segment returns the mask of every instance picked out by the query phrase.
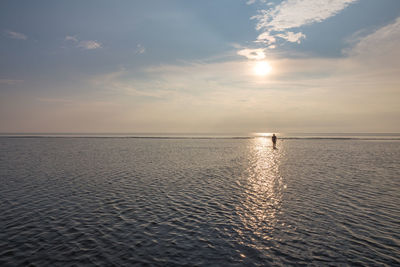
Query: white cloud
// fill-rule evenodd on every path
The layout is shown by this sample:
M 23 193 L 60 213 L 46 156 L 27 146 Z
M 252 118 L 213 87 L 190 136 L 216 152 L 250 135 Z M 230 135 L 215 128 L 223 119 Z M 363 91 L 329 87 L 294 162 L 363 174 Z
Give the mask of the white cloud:
M 265 10 L 255 17 L 258 20 L 257 29 L 261 29 L 277 31 L 282 31 L 303 26 L 309 24 L 322 21 L 330 17 L 335 15 L 352 3 L 356 2 L 358 0 L 329 0 L 331 1 L 323 0 L 286 0 L 276 7 L 269 10 Z
M 358 38 L 357 43 L 349 50 L 343 52 L 349 56 L 357 58 L 362 61 L 367 62 L 374 65 L 379 64 L 381 68 L 385 68 L 389 66 L 397 65 L 397 67 L 400 67 L 400 16 L 394 22 L 381 28 L 370 34 L 361 38 Z
M 290 32 L 286 32 L 284 33 L 279 34 L 275 35 L 290 42 L 300 43 L 302 38 L 303 40 L 306 37 L 305 34 L 304 34 L 300 32 L 296 33 Z
M 135 54 L 144 54 L 146 51 L 145 47 L 140 44 L 139 43 L 136 47 Z
M 272 44 L 276 42 L 276 38 L 269 33 L 271 32 L 265 32 L 261 34 L 257 37 L 257 42 L 262 42 L 266 44 Z
M 66 42 L 70 42 L 74 43 L 76 47 L 81 48 L 86 50 L 90 50 L 102 48 L 102 44 L 100 42 L 93 40 L 80 40 L 75 36 L 67 35 L 64 39 Z
M 13 31 L 11 31 L 7 30 L 6 33 L 9 38 L 23 40 L 29 39 L 28 38 L 25 34 Z
M 321 22 L 335 15 L 357 0 L 286 0 L 274 7 L 260 11 L 260 13 L 252 18 L 257 20 L 256 30 L 264 30 L 258 37 L 257 40 L 268 44 L 276 43 L 275 37 L 279 37 L 284 39 L 287 41 L 300 43 L 301 39 L 306 38 L 302 32 L 294 33 L 290 30 L 311 24 Z
M 66 41 L 78 42 L 78 40 L 76 36 L 71 36 L 67 35 L 65 38 L 65 42 Z
M 248 58 L 249 59 L 260 60 L 265 58 L 266 57 L 265 54 L 264 49 L 250 49 L 246 48 L 238 51 L 237 54 Z
M 77 46 L 84 49 L 89 50 L 97 49 L 102 48 L 102 47 L 101 43 L 97 42 L 98 41 L 89 40 L 87 41 L 80 41 L 78 45 Z

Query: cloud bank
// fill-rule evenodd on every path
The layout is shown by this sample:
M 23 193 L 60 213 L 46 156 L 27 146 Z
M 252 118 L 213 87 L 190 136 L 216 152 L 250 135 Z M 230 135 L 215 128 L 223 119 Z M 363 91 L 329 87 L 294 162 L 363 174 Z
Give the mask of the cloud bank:
M 400 58 L 400 52 L 394 49 L 400 45 L 400 18 L 392 23 L 368 35 L 358 39 L 347 53 L 348 57 L 336 58 L 320 58 L 316 57 L 288 59 L 276 58 L 270 62 L 275 71 L 267 77 L 257 77 L 252 72 L 252 61 L 233 61 L 206 63 L 188 63 L 180 65 L 162 65 L 144 69 L 140 72 L 133 70 L 124 70 L 94 79 L 96 88 L 102 86 L 107 90 L 112 90 L 126 102 L 126 124 L 135 125 L 142 131 L 203 131 L 220 132 L 273 131 L 277 129 L 284 131 L 398 131 L 399 108 L 397 103 L 400 96 L 398 73 Z M 251 59 L 262 58 L 263 50 L 241 49 L 240 54 Z M 378 51 L 375 47 L 383 47 L 384 51 Z M 165 122 L 166 117 L 175 119 Z M 152 121 L 151 125 L 143 122 Z
M 67 132 L 73 129 L 78 132 L 109 132 L 111 128 L 116 132 L 221 132 L 229 133 L 254 132 L 400 132 L 399 124 L 400 112 L 398 102 L 400 95 L 399 67 L 400 60 L 400 18 L 366 36 L 357 38 L 352 48 L 346 51 L 347 57 L 333 58 L 276 58 L 270 62 L 275 71 L 268 77 L 256 77 L 252 72 L 252 65 L 256 62 L 239 60 L 161 65 L 138 69 L 120 69 L 112 73 L 107 73 L 94 77 L 88 77 L 77 86 L 83 89 L 72 98 L 70 95 L 61 96 L 54 94 L 34 95 L 40 100 L 34 101 L 25 93 L 18 94 L 19 90 L 13 90 L 17 96 L 0 97 L 0 131 L 19 132 Z M 256 51 L 244 50 L 243 55 L 257 55 Z M 82 88 L 93 88 L 97 89 L 86 91 Z

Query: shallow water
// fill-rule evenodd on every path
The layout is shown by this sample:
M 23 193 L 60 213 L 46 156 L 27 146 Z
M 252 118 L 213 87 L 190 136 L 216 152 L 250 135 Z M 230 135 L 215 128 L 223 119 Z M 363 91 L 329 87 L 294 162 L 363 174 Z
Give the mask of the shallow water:
M 277 265 L 300 264 L 323 265 L 400 265 L 400 140 L 279 140 L 277 150 L 273 150 L 270 140 L 265 138 L 233 139 L 53 138 L 11 138 L 1 137 L 0 145 L 0 265 L 68 266 L 73 265 L 179 265 Z

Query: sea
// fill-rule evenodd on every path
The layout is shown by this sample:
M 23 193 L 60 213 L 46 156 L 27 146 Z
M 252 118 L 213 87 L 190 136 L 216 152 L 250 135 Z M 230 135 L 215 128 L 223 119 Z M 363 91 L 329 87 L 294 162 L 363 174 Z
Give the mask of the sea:
M 400 134 L 278 134 L 278 142 L 274 150 L 269 134 L 236 135 L 119 134 L 1 134 L 0 139 L 0 266 L 303 266 L 400 266 Z

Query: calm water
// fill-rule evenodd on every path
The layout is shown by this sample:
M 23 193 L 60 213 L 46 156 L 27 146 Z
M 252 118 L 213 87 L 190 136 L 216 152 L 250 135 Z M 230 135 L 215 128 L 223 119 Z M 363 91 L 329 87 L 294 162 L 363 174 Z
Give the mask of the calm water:
M 145 265 L 273 265 L 309 264 L 314 265 L 400 265 L 400 140 L 279 140 L 277 150 L 273 150 L 269 138 L 235 139 L 153 139 L 131 138 L 12 138 L 0 137 L 0 266 L 17 265 L 60 266 L 79 265 L 130 266 L 134 264 Z

